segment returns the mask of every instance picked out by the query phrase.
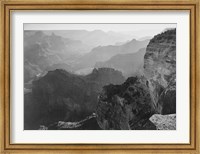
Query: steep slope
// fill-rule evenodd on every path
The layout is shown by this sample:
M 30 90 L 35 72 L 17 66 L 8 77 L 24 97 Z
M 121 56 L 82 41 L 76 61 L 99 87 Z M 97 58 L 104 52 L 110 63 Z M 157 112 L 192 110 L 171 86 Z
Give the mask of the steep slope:
M 85 55 L 79 59 L 79 63 L 77 64 L 76 69 L 81 69 L 87 67 L 94 67 L 95 63 L 97 62 L 101 62 L 109 60 L 112 57 L 118 54 L 136 53 L 139 49 L 144 48 L 146 47 L 149 41 L 149 40 L 142 41 L 138 41 L 134 39 L 122 45 L 118 45 L 100 46 L 95 48 L 89 53 Z
M 141 71 L 144 63 L 144 55 L 147 49 L 143 48 L 138 51 L 139 52 L 134 53 L 124 54 L 119 54 L 115 56 L 114 56 L 107 61 L 103 62 L 99 62 L 95 64 L 95 67 L 98 68 L 104 67 L 113 68 L 122 72 L 124 76 L 128 77 L 137 75 L 141 75 Z
M 95 69 L 90 75 L 86 76 L 80 76 L 72 74 L 62 70 L 49 71 L 45 76 L 33 81 L 32 92 L 31 94 L 27 94 L 25 98 L 25 106 L 24 113 L 25 111 L 24 117 L 26 122 L 25 125 L 25 129 L 38 129 L 39 125 L 43 125 L 47 126 L 55 122 L 62 121 L 77 121 L 91 114 L 95 110 L 97 103 L 97 97 L 102 87 L 110 83 L 115 84 L 120 84 L 124 82 L 124 78 L 122 75 L 122 73 L 113 69 L 106 69 L 103 68 L 99 69 Z M 36 121 L 34 126 L 32 126 L 32 121 Z M 38 109 L 36 111 L 32 111 L 32 108 Z
M 171 29 L 173 30 L 168 30 L 162 33 L 155 36 L 150 42 L 147 47 L 145 56 L 144 57 L 144 71 L 145 75 L 149 82 L 149 87 L 151 92 L 151 96 L 154 102 L 157 107 L 157 112 L 163 114 L 167 114 L 176 113 L 176 29 Z

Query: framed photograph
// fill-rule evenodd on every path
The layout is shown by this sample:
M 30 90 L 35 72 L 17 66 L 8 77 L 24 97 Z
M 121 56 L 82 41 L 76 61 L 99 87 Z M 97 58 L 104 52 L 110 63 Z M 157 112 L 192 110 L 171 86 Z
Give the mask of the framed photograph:
M 43 153 L 59 152 L 70 153 L 179 153 L 199 153 L 199 101 L 198 97 L 199 89 L 199 37 L 199 0 L 186 1 L 178 0 L 174 1 L 160 0 L 147 1 L 141 0 L 106 1 L 102 0 L 93 1 L 89 0 L 84 1 L 44 0 L 39 1 L 29 0 L 1 0 L 1 37 L 0 41 L 1 73 L 1 96 L 0 119 L 1 153 L 26 153 L 30 152 Z

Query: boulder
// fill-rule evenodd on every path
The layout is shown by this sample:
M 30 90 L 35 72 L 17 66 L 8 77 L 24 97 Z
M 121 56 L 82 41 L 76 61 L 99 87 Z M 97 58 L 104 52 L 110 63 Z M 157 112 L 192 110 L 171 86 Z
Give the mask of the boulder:
M 158 114 L 154 114 L 150 119 L 151 122 L 155 125 L 157 130 L 176 130 L 176 114 L 162 115 Z

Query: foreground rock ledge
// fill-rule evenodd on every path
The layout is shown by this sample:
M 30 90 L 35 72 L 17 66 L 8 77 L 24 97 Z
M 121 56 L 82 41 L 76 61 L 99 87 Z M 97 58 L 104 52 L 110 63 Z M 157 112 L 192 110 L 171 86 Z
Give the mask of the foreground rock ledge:
M 93 114 L 87 117 L 80 121 L 75 122 L 71 122 L 59 121 L 49 125 L 48 127 L 41 125 L 39 129 L 40 130 L 98 130 L 102 129 L 98 126 L 96 119 L 96 115 L 94 112 Z
M 157 130 L 176 130 L 176 114 L 162 115 L 158 114 L 154 114 L 150 119 L 151 122 L 156 126 Z

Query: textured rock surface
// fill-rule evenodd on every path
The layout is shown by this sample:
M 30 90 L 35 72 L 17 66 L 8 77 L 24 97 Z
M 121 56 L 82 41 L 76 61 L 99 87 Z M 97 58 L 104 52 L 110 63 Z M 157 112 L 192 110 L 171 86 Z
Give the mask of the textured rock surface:
M 126 80 L 126 82 L 121 85 L 112 85 L 106 86 L 103 88 L 103 92 L 99 95 L 99 100 L 96 112 L 97 114 L 97 119 L 99 126 L 103 129 L 127 130 L 130 129 L 142 129 L 142 127 L 147 127 L 146 123 L 153 113 L 154 109 L 153 102 L 152 102 L 148 88 L 146 85 L 146 80 L 143 78 L 131 77 Z M 150 123 L 151 127 L 151 128 L 148 129 L 152 129 L 153 126 Z
M 144 72 L 145 76 L 148 80 L 148 85 L 151 93 L 150 93 L 154 103 L 157 108 L 157 112 L 163 114 L 177 113 L 176 112 L 176 29 L 172 29 L 174 30 L 168 30 L 162 33 L 157 35 L 152 39 L 151 38 L 150 42 L 147 47 L 145 56 L 144 57 Z
M 154 114 L 150 119 L 151 122 L 156 125 L 157 130 L 176 130 L 176 114 L 162 115 L 158 114 Z

